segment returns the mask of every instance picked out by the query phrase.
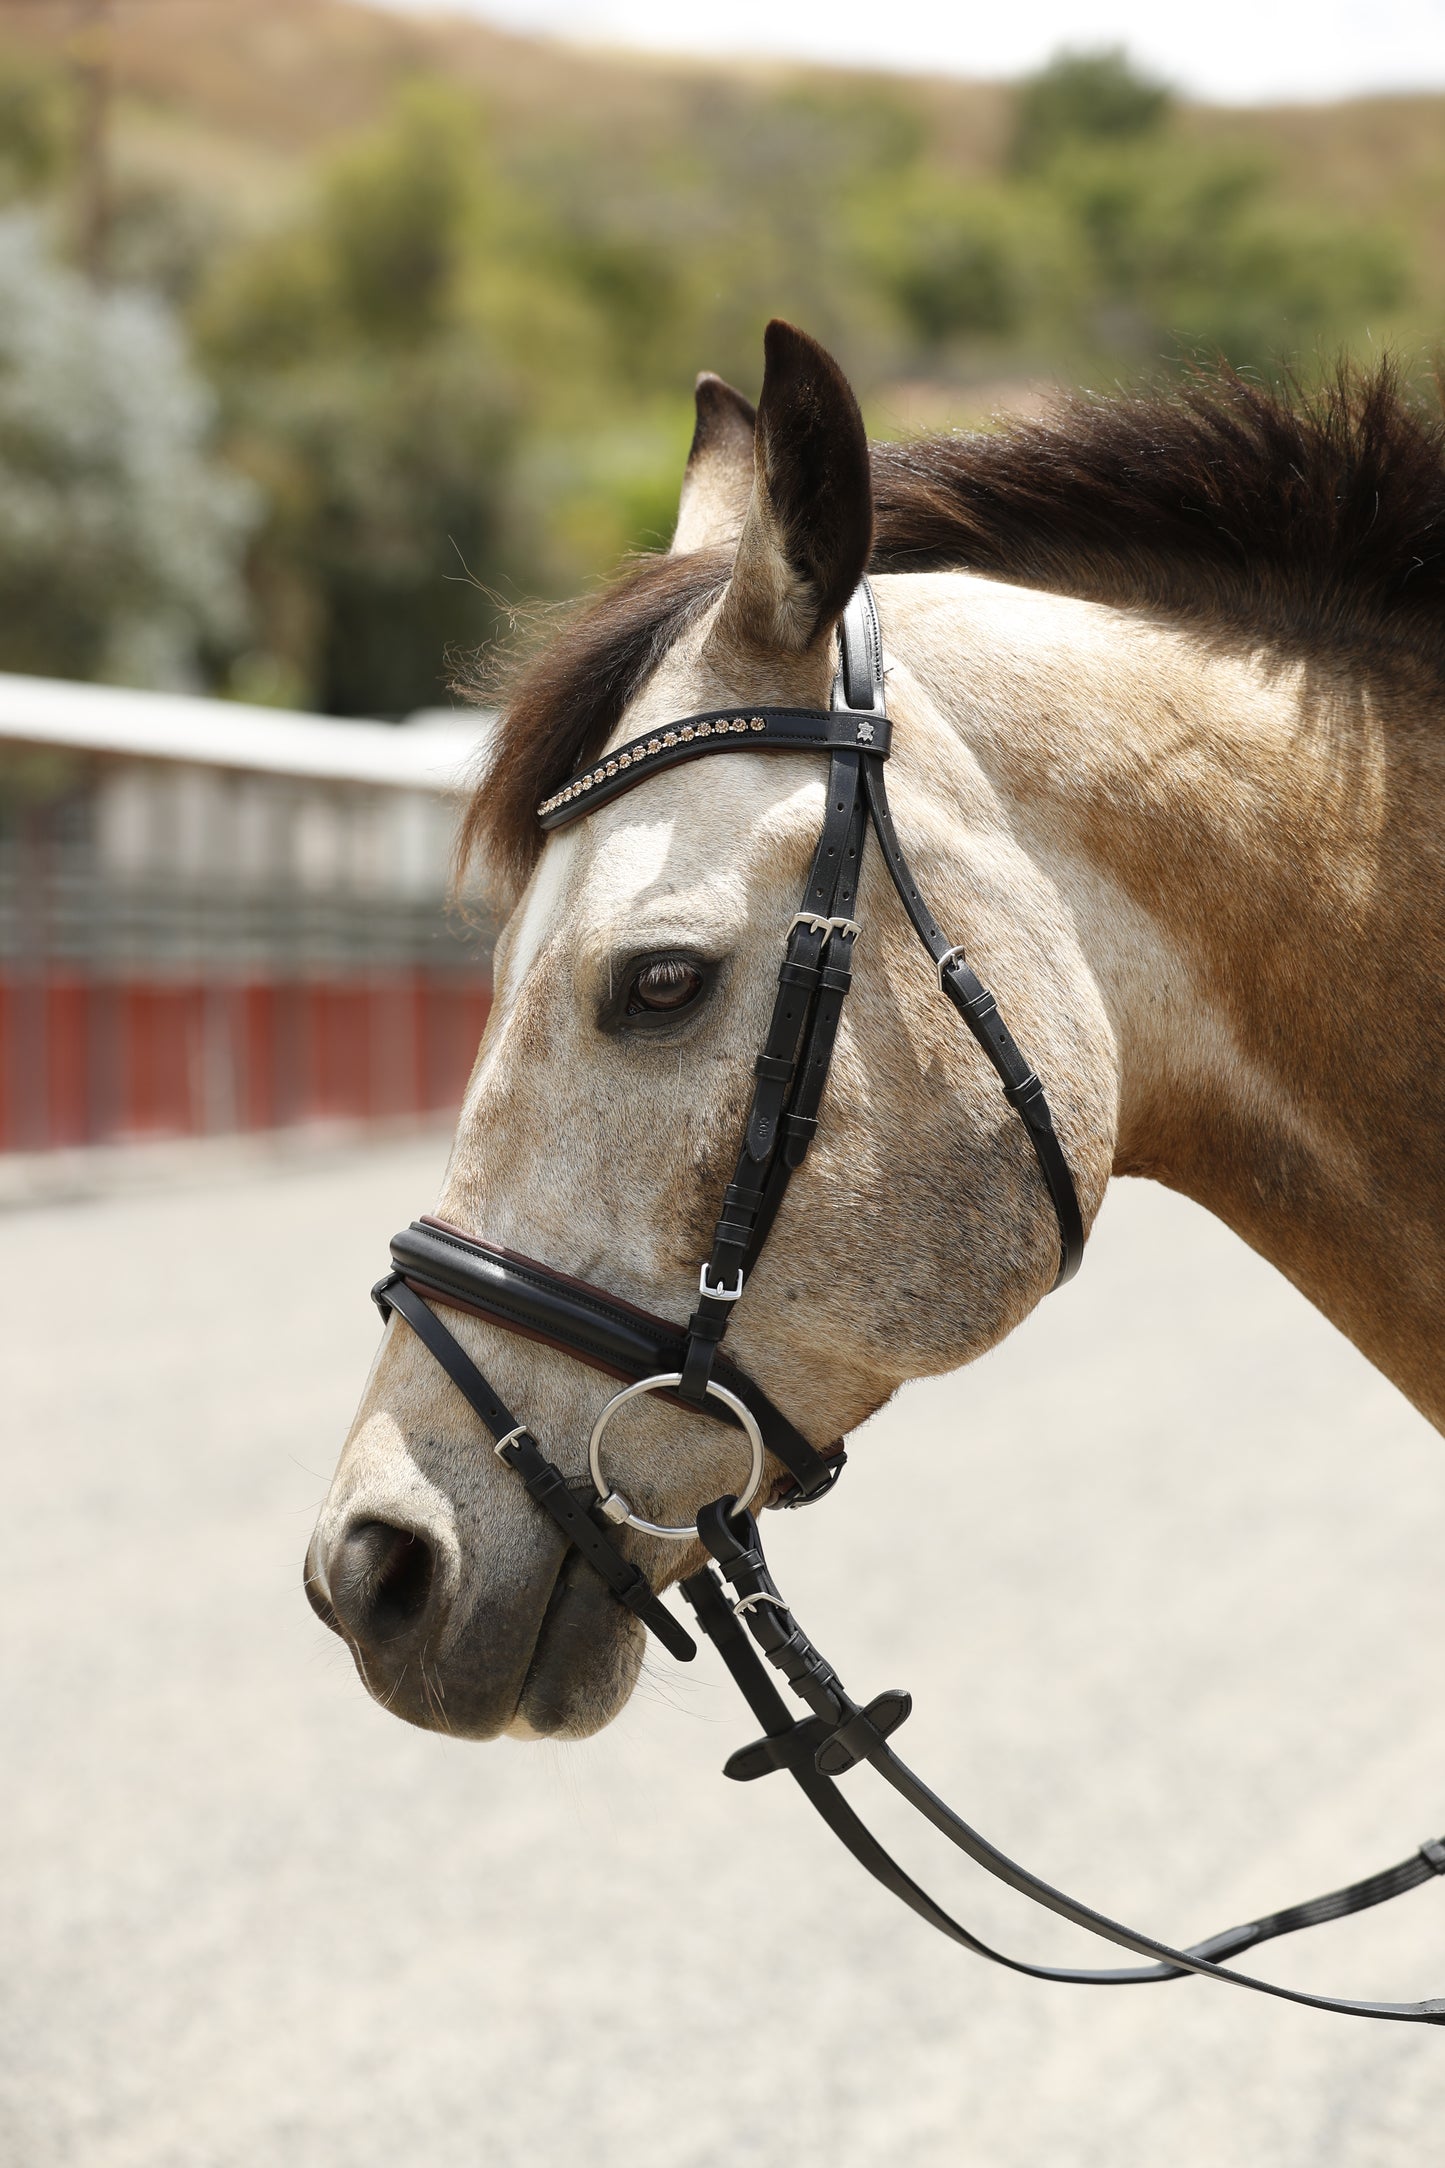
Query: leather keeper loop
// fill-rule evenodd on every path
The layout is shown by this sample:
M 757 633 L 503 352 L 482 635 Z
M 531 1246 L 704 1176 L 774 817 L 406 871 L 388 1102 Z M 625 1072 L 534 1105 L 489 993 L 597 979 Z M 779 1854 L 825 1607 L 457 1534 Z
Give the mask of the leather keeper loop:
M 704 1329 L 709 1322 L 696 1313 L 690 1322 L 688 1340 L 677 1392 L 680 1399 L 692 1406 L 702 1406 L 706 1401 L 718 1344 L 722 1336 L 722 1326 L 713 1334 Z
M 984 1025 L 989 1017 L 997 1013 L 997 1003 L 990 990 L 981 983 L 968 965 L 961 961 L 949 967 L 945 974 L 945 989 L 959 1012 L 971 1025 Z M 972 981 L 972 991 L 967 985 Z
M 788 1164 L 795 1170 L 803 1163 L 817 1130 L 818 1124 L 816 1118 L 791 1114 L 783 1116 L 783 1151 Z
M 705 1307 L 709 1298 L 704 1297 L 689 1320 L 688 1335 L 690 1341 L 700 1341 L 715 1347 L 722 1341 L 728 1321 L 729 1306 L 721 1304 L 710 1310 Z
M 756 1076 L 765 1081 L 786 1084 L 791 1076 L 793 1064 L 790 1057 L 771 1056 L 764 1053 L 757 1056 L 754 1067 Z
M 637 1615 L 643 1614 L 651 1604 L 653 1592 L 639 1572 L 636 1580 L 629 1584 L 618 1587 L 614 1592 L 622 1603 Z
M 1005 1098 L 1025 1119 L 1042 1104 L 1042 1111 L 1047 1116 L 1047 1104 L 1041 1079 L 1031 1070 L 1022 1081 L 1016 1084 L 1006 1083 L 1003 1088 Z

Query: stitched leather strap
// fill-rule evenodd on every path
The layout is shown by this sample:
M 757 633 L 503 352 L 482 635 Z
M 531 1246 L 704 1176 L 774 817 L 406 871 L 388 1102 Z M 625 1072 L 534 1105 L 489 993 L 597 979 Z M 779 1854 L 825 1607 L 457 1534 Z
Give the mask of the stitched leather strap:
M 539 823 L 548 831 L 562 827 L 679 762 L 717 751 L 827 750 L 837 756 L 846 749 L 858 760 L 869 811 L 889 872 L 911 922 L 939 972 L 940 986 L 995 1069 L 1007 1098 L 1024 1124 L 1058 1222 L 1060 1253 L 1054 1288 L 1072 1278 L 1082 1260 L 1085 1232 L 1072 1173 L 1055 1129 L 1043 1084 L 1011 1035 L 991 994 L 934 919 L 902 850 L 889 806 L 882 765 L 891 747 L 881 635 L 872 589 L 865 578 L 849 600 L 839 627 L 840 668 L 830 711 L 777 708 L 708 711 L 629 742 L 565 784 L 538 808 Z M 725 1305 L 704 1298 L 695 1315 L 683 1393 L 691 1402 L 700 1402 L 708 1374 L 705 1348 L 721 1339 L 728 1323 Z M 794 1054 L 764 1050 L 776 1068 L 759 1079 L 771 1089 L 755 1097 L 753 1123 L 780 1122 Z M 751 1223 L 771 1227 L 791 1165 L 754 1209 Z M 798 1105 L 793 1134 L 794 1166 L 806 1151 L 811 1117 Z M 821 957 L 794 954 L 791 940 L 787 965 L 797 972 L 817 968 Z M 821 844 L 809 882 L 810 892 L 820 886 Z M 762 1129 L 754 1125 L 752 1159 L 761 1160 Z M 825 1067 L 809 1091 L 820 1099 Z M 827 1032 L 816 1043 L 832 1050 Z M 747 1246 L 732 1245 L 741 1258 Z
M 794 1722 L 751 1646 L 713 1568 L 684 1580 L 683 1593 L 763 1727 L 764 1739 L 730 1758 L 726 1773 L 743 1781 L 785 1767 L 818 1813 L 867 1871 L 933 1928 L 983 1958 L 1034 1978 L 1077 1985 L 1151 1984 L 1194 1974 L 1338 2014 L 1409 2023 L 1445 2025 L 1445 1998 L 1409 2003 L 1377 2002 L 1310 1994 L 1229 1970 L 1223 1961 L 1253 1946 L 1386 1902 L 1445 1872 L 1445 1840 L 1431 1840 L 1405 1861 L 1344 1888 L 1225 1930 L 1181 1950 L 1126 1927 L 1063 1893 L 1005 1855 L 938 1798 L 895 1754 L 873 1714 L 887 1703 L 907 1714 L 908 1696 L 881 1696 L 864 1710 L 855 1704 L 780 1597 L 763 1557 L 756 1521 L 748 1514 L 729 1516 L 725 1499 L 699 1515 L 699 1533 L 735 1590 L 752 1638 L 810 1707 L 812 1715 Z M 1140 1966 L 1102 1969 L 1049 1967 L 1020 1960 L 994 1949 L 952 1918 L 897 1864 L 837 1792 L 835 1774 L 866 1759 L 904 1799 L 986 1872 L 1075 1925 L 1150 1961 Z

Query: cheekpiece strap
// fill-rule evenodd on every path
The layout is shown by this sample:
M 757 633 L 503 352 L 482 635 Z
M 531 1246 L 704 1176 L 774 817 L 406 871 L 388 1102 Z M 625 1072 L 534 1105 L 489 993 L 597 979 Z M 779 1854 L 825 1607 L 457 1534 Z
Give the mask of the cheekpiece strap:
M 883 760 L 890 750 L 890 726 L 886 714 L 764 707 L 713 711 L 689 717 L 629 742 L 578 774 L 537 808 L 537 818 L 548 833 L 569 824 L 654 774 L 708 753 L 724 751 L 833 751 L 844 748 L 863 750 Z

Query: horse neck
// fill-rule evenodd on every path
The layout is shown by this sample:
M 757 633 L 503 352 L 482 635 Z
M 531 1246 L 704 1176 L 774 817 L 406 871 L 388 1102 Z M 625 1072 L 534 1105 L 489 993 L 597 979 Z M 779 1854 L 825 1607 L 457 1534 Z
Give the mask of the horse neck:
M 1445 1289 L 1445 1103 L 1436 990 L 1445 958 L 1439 911 L 1445 735 L 1428 699 L 1381 687 L 1335 658 L 1292 658 L 1071 600 L 955 576 L 911 575 L 880 583 L 888 645 L 985 774 L 1005 821 L 1061 895 L 1108 1013 L 1118 1048 L 1119 1118 L 1113 1172 L 1150 1176 L 1198 1200 L 1274 1263 L 1443 1429 L 1445 1366 L 1438 1321 Z

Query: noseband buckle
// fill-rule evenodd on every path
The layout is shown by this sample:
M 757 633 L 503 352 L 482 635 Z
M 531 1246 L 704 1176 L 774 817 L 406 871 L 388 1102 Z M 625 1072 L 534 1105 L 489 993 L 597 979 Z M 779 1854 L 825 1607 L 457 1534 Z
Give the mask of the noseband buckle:
M 794 915 L 787 930 L 788 936 L 799 926 L 804 926 L 828 938 L 835 932 L 856 938 L 860 931 L 860 923 L 849 918 L 838 916 L 826 916 L 814 913 L 802 912 Z
M 740 1300 L 744 1290 L 744 1271 L 739 1267 L 733 1287 L 728 1288 L 720 1278 L 717 1284 L 710 1284 L 708 1278 L 708 1267 L 706 1261 L 700 1269 L 699 1282 L 699 1292 L 703 1297 L 726 1304 L 733 1304 Z

